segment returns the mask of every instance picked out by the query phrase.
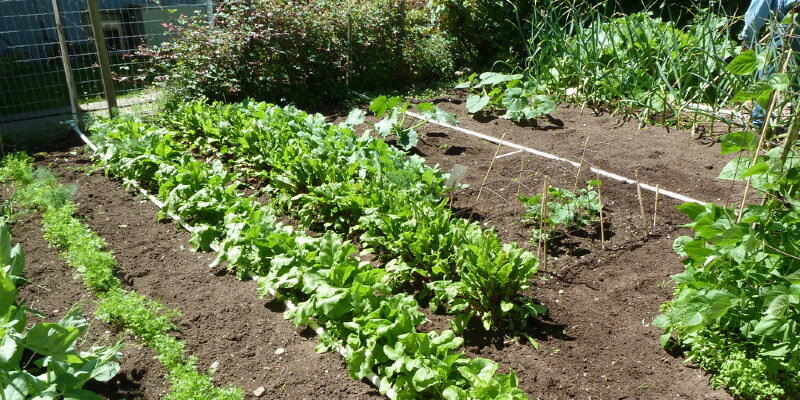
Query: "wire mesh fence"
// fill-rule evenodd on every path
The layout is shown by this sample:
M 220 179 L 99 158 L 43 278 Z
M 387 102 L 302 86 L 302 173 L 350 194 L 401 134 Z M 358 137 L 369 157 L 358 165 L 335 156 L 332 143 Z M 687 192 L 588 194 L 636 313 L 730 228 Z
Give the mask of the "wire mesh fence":
M 55 24 L 52 2 L 39 0 L 0 0 L 0 89 L 3 93 L 0 97 L 0 121 L 6 121 L 58 114 L 68 110 L 69 98 L 59 51 L 59 44 Z
M 0 0 L 0 123 L 63 115 L 69 111 L 70 100 L 57 31 L 53 0 Z M 155 96 L 144 89 L 148 86 L 147 63 L 134 56 L 140 46 L 156 46 L 170 39 L 169 26 L 183 15 L 195 15 L 206 21 L 213 11 L 213 2 L 209 0 L 98 0 L 100 24 L 109 56 L 115 94 L 120 97 L 119 106 L 151 101 Z M 94 33 L 89 15 L 87 0 L 56 0 L 69 60 L 74 77 L 78 100 L 84 112 L 107 108 Z

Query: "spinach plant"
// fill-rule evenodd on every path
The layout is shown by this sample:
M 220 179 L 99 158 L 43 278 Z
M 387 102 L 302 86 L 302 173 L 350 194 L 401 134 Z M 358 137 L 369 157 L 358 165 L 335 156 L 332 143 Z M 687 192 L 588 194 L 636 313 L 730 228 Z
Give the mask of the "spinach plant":
M 18 284 L 23 281 L 21 274 L 25 266 L 24 255 L 19 245 L 12 247 L 10 233 L 5 223 L 0 223 L 0 318 L 0 342 L 2 350 L 0 358 L 0 382 L 3 388 L 0 396 L 4 399 L 52 398 L 101 399 L 98 395 L 82 388 L 90 380 L 107 381 L 117 374 L 120 368 L 116 360 L 122 356 L 117 345 L 106 347 L 94 347 L 86 351 L 79 351 L 75 344 L 84 334 L 89 325 L 78 309 L 73 309 L 56 323 L 38 323 L 28 326 L 28 315 L 41 316 L 18 299 Z

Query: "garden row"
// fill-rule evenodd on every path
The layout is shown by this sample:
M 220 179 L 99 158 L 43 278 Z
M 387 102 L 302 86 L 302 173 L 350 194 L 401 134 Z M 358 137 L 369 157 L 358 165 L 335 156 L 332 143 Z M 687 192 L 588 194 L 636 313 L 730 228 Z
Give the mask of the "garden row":
M 205 393 L 209 399 L 242 399 L 241 390 L 233 387 L 216 388 L 209 375 L 198 372 L 193 357 L 187 355 L 185 343 L 169 334 L 177 328 L 170 320 L 180 312 L 167 309 L 159 302 L 125 289 L 116 275 L 117 264 L 105 241 L 74 216 L 76 206 L 71 199 L 75 188 L 60 186 L 55 175 L 48 169 L 33 168 L 31 159 L 20 153 L 5 157 L 0 174 L 1 180 L 15 189 L 8 207 L 18 212 L 6 216 L 13 222 L 19 213 L 42 212 L 44 236 L 50 245 L 61 250 L 61 257 L 77 271 L 87 289 L 96 294 L 99 300 L 94 314 L 100 319 L 120 327 L 128 334 L 156 352 L 157 358 L 166 368 L 170 386 L 164 398 L 174 400 L 191 399 L 199 392 Z M 79 354 L 74 347 L 88 326 L 78 309 L 74 309 L 58 323 L 40 323 L 33 326 L 23 340 L 10 330 L 4 342 L 9 346 L 9 362 L 18 362 L 9 366 L 6 398 L 11 399 L 45 396 L 61 396 L 79 399 L 101 399 L 98 395 L 80 388 L 89 380 L 107 381 L 117 374 L 119 366 L 115 361 L 122 357 L 121 344 L 103 348 L 92 348 L 91 352 Z M 25 348 L 46 357 L 32 363 L 18 364 Z M 16 247 L 13 258 L 7 260 L 13 273 L 19 273 L 23 263 L 21 254 Z M 10 248 L 10 237 L 6 230 L 2 238 Z M 19 329 L 25 326 L 24 317 L 19 324 Z M 46 373 L 34 376 L 40 369 Z M 45 338 L 36 336 L 45 333 Z M 23 344 L 14 347 L 14 342 Z
M 499 365 L 486 359 L 469 359 L 454 350 L 464 341 L 450 332 L 419 334 L 415 328 L 426 320 L 414 297 L 404 294 L 392 295 L 385 283 L 388 272 L 355 258 L 356 248 L 331 231 L 315 238 L 279 223 L 272 207 L 258 203 L 253 196 L 244 198 L 239 191 L 238 175 L 227 172 L 219 161 L 206 163 L 195 160 L 168 131 L 128 119 L 102 122 L 94 127 L 101 163 L 109 173 L 127 180 L 135 180 L 157 192 L 164 203 L 163 214 L 173 213 L 192 224 L 192 245 L 197 248 L 218 248 L 218 261 L 224 261 L 241 277 L 257 275 L 264 295 L 274 290 L 276 295 L 297 304 L 295 309 L 286 313 L 299 326 L 315 321 L 325 328 L 319 351 L 342 348 L 352 376 L 360 380 L 374 371 L 384 378 L 380 388 L 382 392 L 394 391 L 399 398 L 416 398 L 423 396 L 438 398 L 524 398 L 524 394 L 518 389 L 514 375 L 494 374 Z

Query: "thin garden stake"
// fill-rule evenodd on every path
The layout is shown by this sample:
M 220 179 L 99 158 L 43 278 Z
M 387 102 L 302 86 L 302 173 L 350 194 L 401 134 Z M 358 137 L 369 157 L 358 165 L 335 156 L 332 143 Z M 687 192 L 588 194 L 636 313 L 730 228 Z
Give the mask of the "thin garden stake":
M 517 198 L 518 202 L 523 209 L 524 209 L 524 207 L 522 203 L 519 199 L 521 192 L 522 173 L 523 173 L 525 157 L 525 153 L 523 153 L 521 158 L 519 175 L 518 176 L 518 181 Z
M 540 241 L 542 248 L 541 256 L 539 257 L 543 260 L 542 263 L 542 270 L 546 272 L 547 262 L 547 233 L 544 233 L 544 229 L 546 225 L 546 220 L 548 216 L 549 207 L 548 205 L 549 183 L 549 177 L 545 175 L 544 179 L 542 196 L 541 201 L 542 208 L 541 211 L 541 219 L 540 230 L 542 237 Z
M 601 190 L 602 184 L 597 186 L 599 210 L 600 227 L 601 243 L 601 249 L 605 249 L 604 221 L 604 216 Z M 599 182 L 599 174 L 596 174 L 596 178 Z
M 660 185 L 656 185 L 655 199 L 654 204 L 653 227 L 654 230 L 656 226 L 658 209 L 659 201 Z
M 485 185 L 489 175 L 497 158 L 498 154 L 505 136 L 505 132 L 501 138 L 491 162 L 488 168 L 484 177 L 473 207 L 468 220 L 471 221 L 474 213 L 475 208 L 479 203 L 482 193 L 483 189 Z
M 643 232 L 645 239 L 648 235 L 648 231 L 647 220 L 645 213 L 644 205 L 640 183 L 639 181 L 638 170 L 635 170 L 635 174 L 637 189 L 637 195 L 640 207 L 640 211 L 641 215 Z
M 580 161 L 577 172 L 576 173 L 575 181 L 573 189 L 573 193 L 576 193 L 577 191 L 578 184 L 581 171 L 584 163 L 585 158 L 585 154 L 588 144 L 589 138 L 588 135 L 584 143 L 583 150 L 581 154 Z

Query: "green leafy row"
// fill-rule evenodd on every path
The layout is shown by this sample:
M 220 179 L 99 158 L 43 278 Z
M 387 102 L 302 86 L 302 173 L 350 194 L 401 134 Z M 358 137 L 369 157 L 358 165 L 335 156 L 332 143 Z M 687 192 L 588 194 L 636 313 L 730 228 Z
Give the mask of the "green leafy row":
M 56 399 L 61 398 L 87 400 L 103 399 L 98 394 L 81 388 L 90 380 L 105 382 L 118 373 L 120 366 L 116 361 L 122 356 L 117 345 L 105 347 L 93 347 L 87 351 L 77 351 L 75 343 L 84 336 L 88 323 L 82 316 L 80 310 L 73 308 L 57 323 L 36 323 L 29 327 L 27 322 L 29 314 L 41 317 L 37 312 L 26 307 L 24 301 L 18 300 L 18 285 L 26 281 L 21 275 L 25 266 L 24 253 L 19 245 L 12 247 L 12 238 L 4 220 L 0 225 L 0 321 L 0 384 L 2 388 L 0 398 L 7 400 L 46 399 Z
M 274 290 L 279 297 L 292 300 L 298 307 L 285 316 L 301 326 L 313 319 L 326 328 L 318 350 L 322 351 L 343 347 L 350 375 L 359 380 L 371 371 L 388 378 L 379 390 L 386 392 L 391 384 L 400 399 L 436 398 L 443 399 L 525 399 L 514 374 L 497 374 L 498 363 L 483 359 L 471 359 L 455 351 L 463 341 L 451 332 L 418 333 L 415 328 L 426 320 L 415 299 L 406 294 L 392 295 L 384 282 L 388 271 L 358 260 L 355 247 L 331 231 L 319 237 L 311 237 L 278 222 L 272 208 L 240 195 L 238 176 L 227 172 L 218 160 L 209 164 L 198 162 L 183 150 L 168 131 L 129 119 L 101 122 L 92 127 L 98 148 L 98 163 L 110 174 L 126 179 L 142 179 L 142 184 L 157 190 L 166 210 L 173 211 L 194 226 L 192 242 L 199 248 L 218 247 L 218 259 L 240 276 L 259 275 L 260 291 L 265 295 Z M 311 171 L 336 173 L 341 171 L 316 165 Z
M 218 160 L 267 186 L 265 190 L 279 209 L 289 210 L 305 226 L 322 226 L 352 237 L 359 237 L 362 244 L 377 251 L 380 258 L 387 263 L 387 278 L 394 288 L 413 283 L 425 289 L 419 294 L 433 300 L 433 306 L 458 315 L 455 326 L 460 331 L 473 316 L 479 316 L 487 329 L 493 326 L 522 332 L 530 320 L 545 312 L 545 308 L 520 294 L 531 285 L 529 281 L 537 271 L 538 259 L 515 244 L 502 244 L 494 232 L 453 216 L 443 196 L 445 177 L 437 169 L 428 167 L 419 156 L 410 156 L 365 133 L 358 136 L 352 127 L 364 122 L 365 112 L 357 110 L 351 113 L 347 122 L 337 125 L 326 123 L 321 115 L 311 115 L 291 107 L 282 108 L 264 103 L 212 104 L 196 101 L 175 110 L 164 119 L 172 125 L 176 136 L 200 153 Z M 400 99 L 379 97 L 369 107 L 378 115 L 396 115 L 404 106 Z
M 195 399 L 198 392 L 205 393 L 206 398 L 220 400 L 243 399 L 241 390 L 234 387 L 216 388 L 210 375 L 198 372 L 193 357 L 186 357 L 185 343 L 169 334 L 178 328 L 170 320 L 180 314 L 176 311 L 166 309 L 161 303 L 124 289 L 116 276 L 117 264 L 113 253 L 107 250 L 107 242 L 74 216 L 76 205 L 70 200 L 76 188 L 64 187 L 58 183 L 56 175 L 48 169 L 32 167 L 30 159 L 20 153 L 6 157 L 0 169 L 0 179 L 15 186 L 13 201 L 24 209 L 38 210 L 43 213 L 44 237 L 51 245 L 62 250 L 61 255 L 69 265 L 76 269 L 87 287 L 100 298 L 95 314 L 99 319 L 119 325 L 129 334 L 157 352 L 157 357 L 167 369 L 171 388 L 164 398 L 170 400 L 186 400 Z M 83 326 L 77 325 L 81 330 L 85 329 L 85 322 L 81 322 Z M 76 370 L 77 376 L 83 379 L 84 375 Z

